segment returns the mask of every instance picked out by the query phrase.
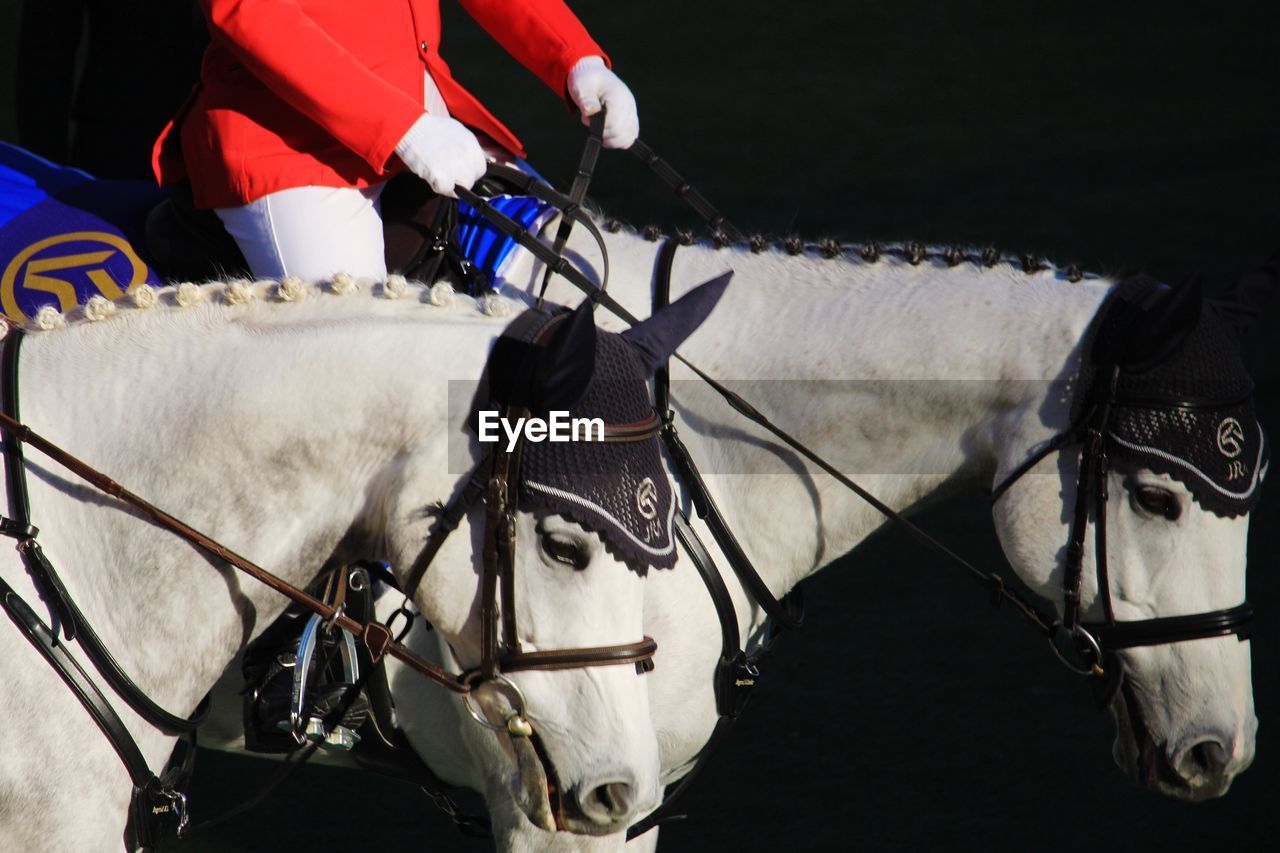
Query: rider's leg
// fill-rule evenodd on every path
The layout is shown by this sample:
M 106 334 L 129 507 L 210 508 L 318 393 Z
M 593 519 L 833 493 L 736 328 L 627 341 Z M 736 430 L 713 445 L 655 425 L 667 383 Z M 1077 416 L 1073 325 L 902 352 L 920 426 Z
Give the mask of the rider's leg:
M 386 278 L 382 224 L 379 200 L 384 184 L 364 189 L 307 186 L 277 191 L 240 207 L 219 208 L 216 212 L 240 248 L 254 276 L 276 279 L 290 274 L 311 281 L 325 280 L 340 272 L 381 281 Z

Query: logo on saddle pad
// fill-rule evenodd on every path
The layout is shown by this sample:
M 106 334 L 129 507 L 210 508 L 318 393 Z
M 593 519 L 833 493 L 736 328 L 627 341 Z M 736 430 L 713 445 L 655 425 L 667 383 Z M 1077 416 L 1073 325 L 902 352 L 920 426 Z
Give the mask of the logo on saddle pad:
M 100 231 L 79 231 L 54 235 L 31 243 L 14 256 L 0 277 L 0 301 L 7 316 L 17 322 L 28 321 L 42 306 L 53 305 L 64 313 L 85 302 L 91 295 L 100 294 L 110 300 L 118 299 L 131 289 L 147 281 L 149 269 L 125 239 L 118 235 Z

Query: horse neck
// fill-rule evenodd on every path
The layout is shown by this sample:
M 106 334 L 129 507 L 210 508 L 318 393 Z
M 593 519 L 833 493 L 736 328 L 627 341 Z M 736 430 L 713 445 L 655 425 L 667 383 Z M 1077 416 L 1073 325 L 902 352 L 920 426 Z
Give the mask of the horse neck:
M 678 250 L 672 278 L 672 298 L 731 268 L 735 278 L 710 318 L 680 349 L 712 376 L 727 380 L 752 404 L 897 511 L 909 511 L 963 486 L 990 487 L 997 475 L 1015 468 L 1031 447 L 1067 427 L 1069 400 L 1060 384 L 1075 376 L 1080 356 L 1080 341 L 1112 283 L 1092 277 L 1073 284 L 1053 268 L 1030 273 L 1005 262 L 989 268 L 967 261 L 951 268 L 932 260 L 915 265 L 891 258 L 867 263 L 848 252 L 830 260 L 811 250 L 793 256 L 776 249 L 754 254 L 743 246 L 721 250 L 702 244 Z M 711 490 L 772 590 L 780 593 L 848 551 L 885 522 L 885 517 L 723 404 L 678 365 L 673 365 L 673 390 L 683 439 L 706 476 Z M 657 244 L 627 232 L 607 236 L 611 264 L 610 293 L 639 317 L 649 312 Z M 570 246 L 599 269 L 598 252 L 581 238 Z M 552 298 L 573 295 L 563 284 Z M 524 272 L 516 287 L 538 277 Z
M 31 336 L 25 344 L 21 372 L 24 420 L 36 430 L 147 499 L 296 585 L 304 585 L 344 544 L 376 557 L 404 458 L 418 451 L 444 458 L 447 372 L 435 366 L 448 363 L 456 376 L 477 377 L 494 324 L 446 323 L 432 328 L 323 304 L 281 307 L 260 304 L 238 308 L 218 306 L 131 312 L 104 322 Z M 184 689 L 204 692 L 239 646 L 284 606 L 284 598 L 230 572 L 214 571 L 190 546 L 113 508 L 70 475 L 31 452 L 32 515 L 47 550 L 90 619 L 130 671 L 170 675 L 142 685 L 181 705 Z M 111 599 L 119 590 L 147 591 L 147 608 L 112 606 Z M 441 494 L 423 495 L 423 502 L 448 495 L 442 465 Z M 338 297 L 316 296 L 315 302 L 339 302 Z

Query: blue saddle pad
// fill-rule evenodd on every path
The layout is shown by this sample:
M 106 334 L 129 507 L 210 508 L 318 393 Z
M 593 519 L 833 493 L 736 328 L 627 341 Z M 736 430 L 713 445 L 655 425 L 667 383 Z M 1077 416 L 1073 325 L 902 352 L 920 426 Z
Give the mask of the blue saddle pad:
M 146 214 L 165 197 L 166 191 L 142 181 L 100 180 L 72 167 L 60 166 L 11 144 L 0 143 L 0 309 L 14 321 L 26 322 L 47 304 L 66 312 L 97 294 L 113 300 L 142 284 L 162 283 L 144 259 Z M 456 240 L 464 256 L 493 284 L 519 244 L 499 231 L 471 206 L 460 202 Z M 554 212 L 546 202 L 530 197 L 503 195 L 490 200 L 494 207 L 523 227 L 534 229 Z
M 485 280 L 493 287 L 506 262 L 518 245 L 514 239 L 503 234 L 472 206 L 460 201 L 458 205 L 458 224 L 455 236 L 463 256 L 485 276 Z M 527 229 L 535 229 L 555 212 L 548 203 L 532 197 L 503 195 L 488 200 L 494 208 Z
M 77 169 L 57 165 L 13 145 L 0 142 L 0 307 L 9 318 L 22 323 L 31 318 L 48 304 L 66 312 L 97 294 L 114 300 L 142 283 L 159 284 L 159 280 L 135 247 L 143 246 L 146 214 L 166 195 L 165 191 L 143 181 L 99 180 Z

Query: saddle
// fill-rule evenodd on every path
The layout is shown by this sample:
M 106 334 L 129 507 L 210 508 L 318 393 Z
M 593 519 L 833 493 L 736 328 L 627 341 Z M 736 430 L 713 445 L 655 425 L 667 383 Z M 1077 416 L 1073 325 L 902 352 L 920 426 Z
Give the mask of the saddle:
M 147 216 L 145 226 L 147 255 L 162 279 L 173 281 L 250 276 L 249 266 L 215 211 L 195 207 L 189 182 L 183 181 L 174 186 L 167 197 L 154 207 Z M 385 255 L 388 271 L 416 279 L 430 281 L 439 274 L 441 250 L 451 244 L 447 238 L 452 222 L 456 217 L 455 202 L 437 195 L 423 182 L 408 174 L 401 174 L 390 180 L 381 198 Z M 456 275 L 464 272 L 463 266 L 456 262 L 449 267 Z
M 423 281 L 448 280 L 458 289 L 476 296 L 491 289 L 494 276 L 515 247 L 514 241 L 498 233 L 473 207 L 435 194 L 426 183 L 407 172 L 390 179 L 380 198 L 383 223 L 384 253 L 388 272 Z M 175 281 L 249 276 L 248 263 L 214 211 L 196 208 L 188 181 L 175 185 L 167 197 L 151 210 L 144 225 L 148 259 L 163 280 Z M 550 206 L 528 196 L 510 195 L 515 188 L 489 177 L 476 189 L 483 195 L 495 197 L 493 204 L 527 228 L 544 215 Z
M 147 181 L 101 180 L 79 170 L 49 162 L 18 147 L 0 141 L 0 270 L 8 283 L 0 309 L 14 322 L 30 321 L 46 305 L 65 313 L 99 295 L 114 301 L 141 284 L 158 286 L 167 281 L 222 279 L 249 276 L 248 264 L 215 212 L 195 207 L 189 183 L 162 189 Z M 472 296 L 490 291 L 500 269 L 515 249 L 515 241 L 498 230 L 471 205 L 440 197 L 412 175 L 403 174 L 390 180 L 381 197 L 387 270 L 421 281 L 447 281 Z M 520 193 L 528 191 L 513 178 L 490 176 L 479 187 L 496 209 L 526 227 L 534 227 L 552 214 L 547 203 Z

